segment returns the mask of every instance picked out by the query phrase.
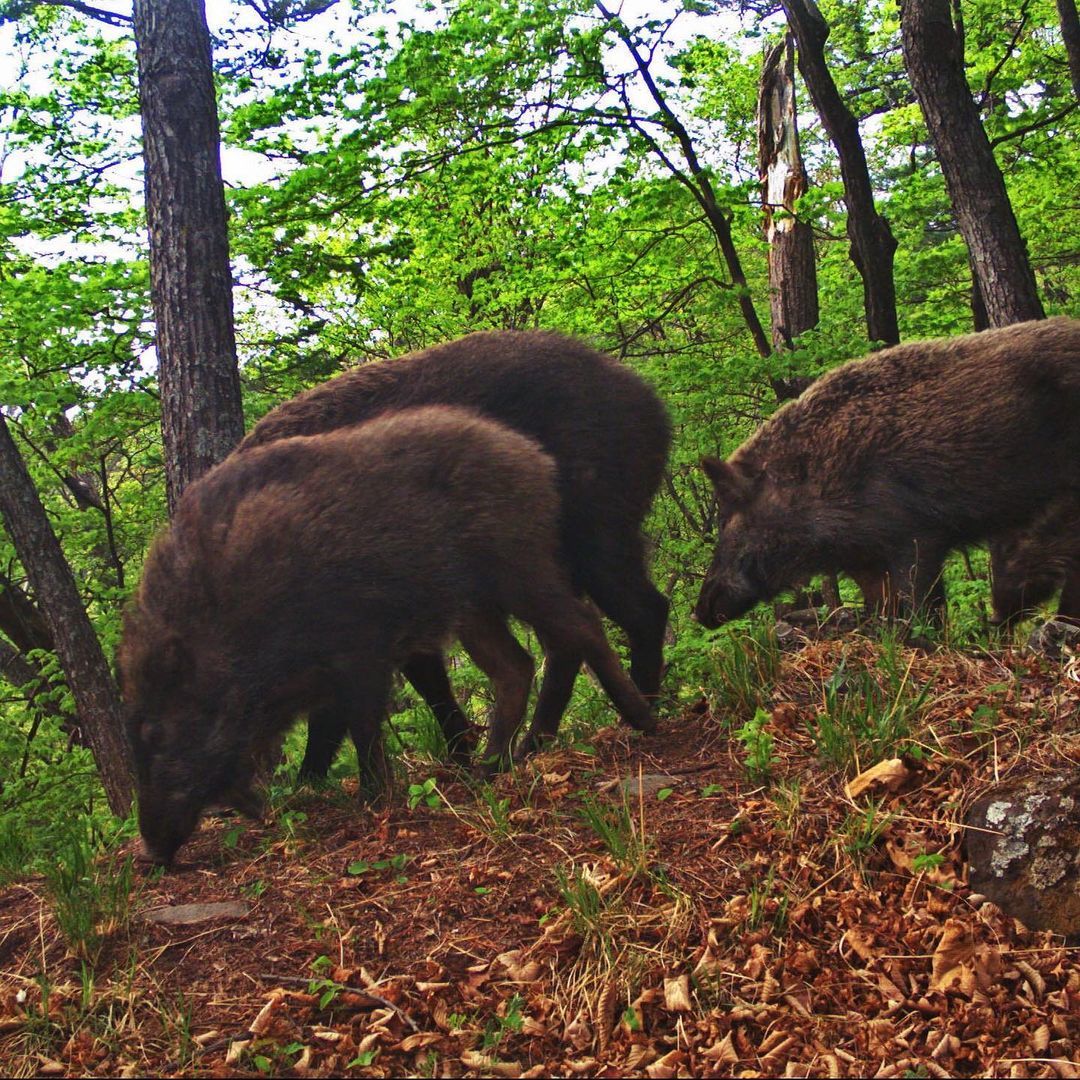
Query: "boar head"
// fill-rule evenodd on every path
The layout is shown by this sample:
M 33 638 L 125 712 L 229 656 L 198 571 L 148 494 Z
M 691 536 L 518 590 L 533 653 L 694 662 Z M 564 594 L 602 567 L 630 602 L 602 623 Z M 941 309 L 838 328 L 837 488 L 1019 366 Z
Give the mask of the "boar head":
M 1053 559 L 1034 560 L 1022 534 L 1012 534 L 1007 537 L 995 539 L 990 545 L 992 573 L 992 625 L 1008 628 L 1032 613 L 1034 609 L 1051 598 L 1061 584 L 1066 571 L 1055 564 Z
M 701 465 L 714 485 L 719 511 L 720 535 L 693 614 L 704 627 L 712 628 L 739 616 L 799 580 L 814 569 L 807 565 L 809 551 L 805 528 L 806 520 L 795 510 L 799 482 L 778 482 L 762 467 L 742 462 L 734 464 L 706 456 Z
M 233 681 L 221 678 L 221 671 L 199 664 L 182 640 L 172 637 L 153 650 L 142 650 L 137 664 L 122 669 L 128 735 L 133 752 L 139 808 L 139 824 L 145 860 L 167 865 L 195 829 L 203 810 L 212 803 L 231 806 L 250 816 L 261 816 L 262 802 L 250 787 L 250 742 L 246 732 L 244 702 Z

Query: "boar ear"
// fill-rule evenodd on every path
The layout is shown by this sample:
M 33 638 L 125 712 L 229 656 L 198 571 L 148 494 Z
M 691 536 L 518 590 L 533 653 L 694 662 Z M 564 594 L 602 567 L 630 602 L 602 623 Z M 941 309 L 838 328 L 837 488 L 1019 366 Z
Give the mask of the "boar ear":
M 744 473 L 727 462 L 715 457 L 703 456 L 701 460 L 701 466 L 713 485 L 718 499 L 722 505 L 735 506 L 744 504 L 750 500 L 755 489 L 754 481 Z

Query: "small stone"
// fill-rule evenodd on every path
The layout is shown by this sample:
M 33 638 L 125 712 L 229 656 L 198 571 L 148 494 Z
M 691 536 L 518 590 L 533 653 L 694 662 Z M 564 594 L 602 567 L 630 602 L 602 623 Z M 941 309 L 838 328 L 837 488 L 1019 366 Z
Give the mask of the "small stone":
M 1080 939 L 1080 774 L 1035 774 L 998 786 L 978 800 L 967 813 L 965 842 L 970 866 L 968 882 L 973 892 L 982 895 L 1032 930 L 1048 930 L 1074 940 Z
M 1056 619 L 1050 619 L 1035 628 L 1030 635 L 1026 647 L 1029 651 L 1043 655 L 1056 660 L 1062 658 L 1065 653 L 1080 651 L 1080 625 Z
M 620 783 L 620 789 L 624 795 L 635 799 L 641 797 L 650 797 L 667 788 L 672 788 L 678 784 L 678 778 L 663 774 L 644 774 L 639 777 L 633 776 L 624 778 Z
M 249 914 L 250 908 L 246 903 L 235 901 L 200 903 L 164 906 L 151 909 L 144 913 L 144 918 L 153 923 L 169 926 L 187 926 L 219 919 L 243 919 Z

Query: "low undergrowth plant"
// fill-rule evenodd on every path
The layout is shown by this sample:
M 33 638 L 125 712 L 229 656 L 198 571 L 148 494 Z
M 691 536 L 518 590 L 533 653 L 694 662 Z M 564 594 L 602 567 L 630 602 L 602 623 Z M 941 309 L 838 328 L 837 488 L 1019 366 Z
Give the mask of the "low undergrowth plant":
M 895 753 L 916 727 L 927 704 L 931 686 L 929 682 L 917 687 L 911 679 L 912 658 L 905 663 L 894 638 L 883 642 L 875 665 L 871 667 L 850 664 L 845 656 L 823 687 L 823 707 L 818 713 L 811 731 L 818 753 L 828 763 L 841 768 L 860 767 Z
M 717 706 L 737 717 L 750 718 L 766 704 L 778 674 L 781 655 L 772 619 L 757 618 L 741 628 L 733 628 L 722 640 L 724 644 L 713 653 L 716 663 L 714 688 Z
M 766 728 L 771 718 L 770 714 L 766 709 L 758 708 L 753 717 L 742 725 L 735 733 L 735 737 L 744 745 L 744 766 L 750 779 L 759 782 L 766 782 L 770 779 L 777 760 L 774 751 L 774 737 Z
M 51 864 L 45 870 L 45 887 L 57 926 L 73 954 L 91 965 L 95 962 L 106 939 L 127 925 L 130 910 L 133 881 L 132 856 L 96 858 L 99 852 L 83 822 L 68 828 Z

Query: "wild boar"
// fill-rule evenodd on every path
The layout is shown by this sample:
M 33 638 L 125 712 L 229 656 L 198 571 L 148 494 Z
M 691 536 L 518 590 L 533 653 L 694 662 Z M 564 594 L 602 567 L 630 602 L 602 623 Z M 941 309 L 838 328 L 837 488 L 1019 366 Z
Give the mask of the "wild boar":
M 388 412 L 430 403 L 467 407 L 535 439 L 556 462 L 561 503 L 561 550 L 574 590 L 587 594 L 605 615 L 625 631 L 630 643 L 630 675 L 643 694 L 653 699 L 659 690 L 668 601 L 650 582 L 641 527 L 663 475 L 672 434 L 664 406 L 652 389 L 628 367 L 566 336 L 542 331 L 478 333 L 390 361 L 370 363 L 344 373 L 275 408 L 254 427 L 237 451 L 242 455 L 282 437 L 321 433 L 360 423 Z M 435 713 L 454 758 L 468 758 L 468 724 L 453 695 L 441 653 L 417 653 L 404 664 L 403 672 Z M 348 726 L 349 702 L 336 702 L 312 713 L 301 779 L 324 777 Z M 546 667 L 541 696 L 524 749 L 553 734 L 568 701 L 579 665 L 569 658 Z
M 1025 529 L 995 538 L 990 543 L 993 612 L 992 623 L 1008 627 L 1030 614 L 1060 590 L 1057 618 L 1080 623 L 1080 498 L 1062 497 L 1054 502 Z
M 897 608 L 907 613 L 927 600 L 949 550 L 1028 524 L 1055 498 L 1080 488 L 1080 320 L 1056 317 L 950 339 L 900 345 L 836 368 L 775 414 L 726 461 L 706 457 L 702 463 L 714 486 L 724 524 L 696 606 L 697 619 L 714 627 L 818 571 L 846 572 L 857 579 L 886 574 Z
M 654 726 L 652 713 L 608 646 L 598 615 L 576 595 L 559 556 L 559 503 L 553 462 L 534 441 L 463 409 L 432 407 L 405 411 L 324 435 L 285 439 L 229 458 L 185 491 L 170 527 L 152 545 L 136 597 L 127 614 L 119 662 L 136 768 L 140 828 L 147 857 L 166 864 L 193 830 L 203 809 L 214 800 L 257 812 L 249 781 L 252 758 L 302 711 L 336 699 L 350 702 L 349 725 L 367 788 L 377 791 L 387 777 L 380 732 L 394 671 L 417 652 L 435 653 L 456 636 L 494 684 L 495 700 L 487 752 L 498 762 L 505 761 L 529 696 L 534 663 L 505 625 L 511 615 L 531 625 L 554 663 L 584 657 L 627 721 L 646 731 Z

